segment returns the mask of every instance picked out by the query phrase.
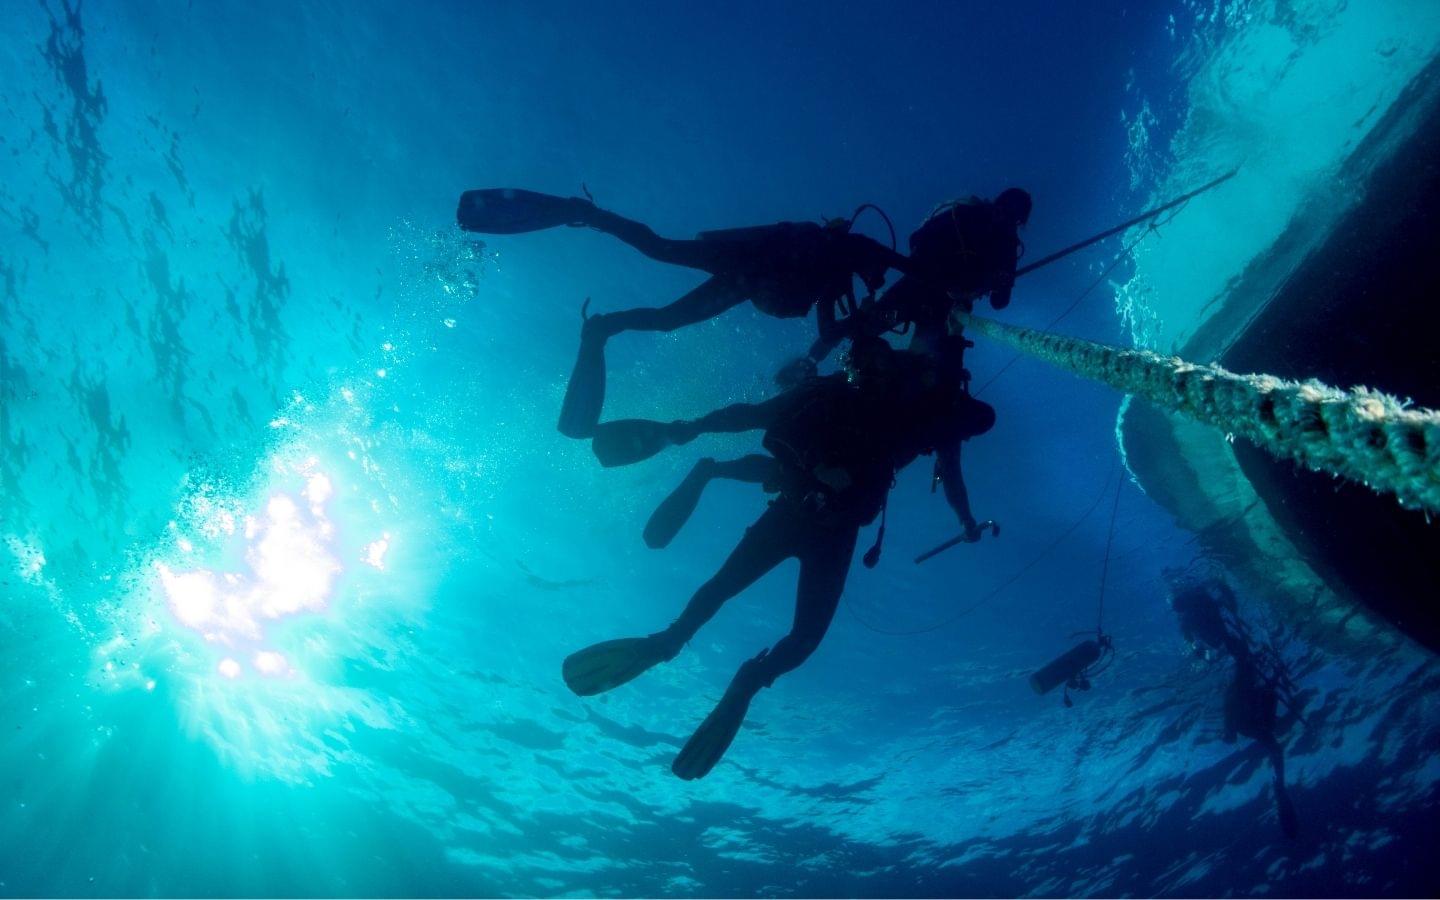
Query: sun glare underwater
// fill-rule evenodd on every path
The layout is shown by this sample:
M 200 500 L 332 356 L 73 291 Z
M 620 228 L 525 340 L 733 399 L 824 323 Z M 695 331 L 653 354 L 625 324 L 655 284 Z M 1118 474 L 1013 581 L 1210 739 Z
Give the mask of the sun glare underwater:
M 483 234 L 456 226 L 456 198 L 480 187 L 533 190 L 637 219 L 666 237 L 766 223 L 830 221 L 872 202 L 892 221 L 899 251 L 936 209 L 957 216 L 1017 185 L 1032 197 L 1020 266 L 1225 176 L 1215 187 L 1016 281 L 1009 306 L 975 311 L 999 322 L 1251 372 L 1388 392 L 1417 410 L 1440 408 L 1440 369 L 1429 333 L 1440 220 L 1440 5 L 1431 0 L 1099 0 L 1093 3 L 400 3 L 11 0 L 0 52 L 0 730 L 0 896 L 1120 896 L 1433 896 L 1440 887 L 1439 526 L 1392 496 L 1273 460 L 1236 432 L 1195 423 L 967 330 L 970 391 L 997 414 L 964 443 L 964 485 L 985 536 L 913 563 L 958 528 L 926 457 L 896 475 L 880 520 L 859 530 L 857 558 L 886 530 L 879 564 L 853 565 L 823 644 L 754 699 L 714 770 L 683 781 L 691 733 L 726 706 L 757 652 L 786 653 L 801 566 L 786 561 L 733 598 L 670 659 L 628 684 L 585 697 L 576 650 L 665 629 L 785 488 L 717 478 L 674 540 L 655 541 L 646 520 L 698 460 L 758 453 L 759 432 L 704 435 L 634 465 L 602 468 L 590 443 L 556 431 L 580 340 L 634 307 L 659 307 L 697 287 L 696 271 L 646 258 L 597 226 Z M 768 316 L 757 300 L 677 330 L 616 332 L 605 346 L 605 419 L 669 422 L 776 395 L 778 370 L 812 346 L 816 318 Z M 819 365 L 837 396 L 866 396 L 867 364 L 839 349 Z M 1040 696 L 1030 676 L 1101 631 Z M 1260 726 L 1240 711 L 1248 676 L 1271 694 Z M 852 232 L 891 246 L 885 217 L 856 213 Z M 796 517 L 749 531 L 804 543 Z

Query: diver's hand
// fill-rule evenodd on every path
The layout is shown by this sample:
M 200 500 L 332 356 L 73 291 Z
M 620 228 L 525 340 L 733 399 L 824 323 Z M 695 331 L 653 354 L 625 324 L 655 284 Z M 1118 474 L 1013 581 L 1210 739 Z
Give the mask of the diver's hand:
M 992 520 L 986 520 L 980 523 L 972 519 L 962 523 L 964 530 L 964 543 L 975 543 L 979 541 L 987 529 L 991 530 L 993 537 L 998 537 L 1000 529 L 998 524 Z

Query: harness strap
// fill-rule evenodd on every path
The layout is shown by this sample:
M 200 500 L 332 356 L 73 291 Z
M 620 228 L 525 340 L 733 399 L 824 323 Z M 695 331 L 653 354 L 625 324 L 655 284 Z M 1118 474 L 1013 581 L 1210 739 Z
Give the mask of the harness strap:
M 886 529 L 886 522 L 888 510 L 888 500 L 895 483 L 895 478 L 892 472 L 890 484 L 887 488 L 881 509 L 881 519 L 876 538 L 871 548 L 867 551 L 862 559 L 863 565 L 867 568 L 874 568 L 878 563 L 881 556 Z

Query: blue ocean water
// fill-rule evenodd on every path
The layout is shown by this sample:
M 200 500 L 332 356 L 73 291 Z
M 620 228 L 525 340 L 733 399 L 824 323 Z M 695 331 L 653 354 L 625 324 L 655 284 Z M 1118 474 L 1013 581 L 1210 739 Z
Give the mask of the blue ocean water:
M 1212 298 L 1301 215 L 1320 233 L 1356 189 L 1333 175 L 1440 47 L 1440 7 L 1429 0 L 774 4 L 12 2 L 0 50 L 0 648 L 0 893 L 7 895 L 1433 895 L 1440 792 L 1440 669 L 1422 648 L 1324 640 L 1242 589 L 1246 618 L 1278 636 L 1310 713 L 1284 736 L 1301 836 L 1279 836 L 1263 753 L 1219 740 L 1224 669 L 1195 662 L 1182 644 L 1159 571 L 1194 558 L 1195 540 L 1129 478 L 1114 437 L 1122 397 L 981 341 L 968 363 L 1000 423 L 965 451 L 975 512 L 1002 521 L 1004 535 L 915 566 L 908 560 L 955 530 L 921 463 L 898 479 L 882 565 L 853 570 L 840 613 L 816 656 L 758 698 L 734 747 L 706 780 L 678 782 L 668 763 L 742 662 L 788 629 L 796 570 L 788 563 L 730 603 L 677 660 L 602 698 L 576 699 L 560 680 L 560 660 L 587 643 L 659 629 L 717 566 L 765 502 L 754 486 L 717 484 L 671 549 L 648 551 L 639 528 L 697 454 L 687 450 L 614 471 L 553 429 L 587 297 L 601 311 L 667 302 L 699 281 L 586 230 L 479 239 L 452 227 L 457 193 L 484 185 L 579 193 L 671 234 L 885 207 L 904 236 L 940 201 L 1024 184 L 1037 200 L 1024 240 L 1033 255 L 1064 245 L 1238 164 L 1242 172 L 1137 245 L 1058 328 L 1083 337 L 1169 349 L 1194 332 Z M 628 334 L 611 342 L 607 415 L 674 418 L 772 394 L 774 369 L 809 344 L 814 323 L 763 317 L 747 307 L 674 335 Z M 1118 659 L 1073 708 L 1032 693 L 1025 678 L 1094 624 L 1116 483 L 1121 487 L 1103 609 Z M 1115 261 L 1116 242 L 1023 280 L 1005 320 L 1045 326 Z M 753 447 L 738 436 L 695 445 L 714 456 Z

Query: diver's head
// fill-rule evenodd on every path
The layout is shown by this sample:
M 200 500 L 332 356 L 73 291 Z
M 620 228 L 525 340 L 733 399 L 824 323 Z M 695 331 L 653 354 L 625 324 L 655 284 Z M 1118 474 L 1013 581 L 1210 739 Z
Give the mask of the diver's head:
M 1012 187 L 1000 193 L 995 199 L 993 204 L 997 214 L 1002 220 L 1017 227 L 1027 224 L 1032 207 L 1032 200 L 1030 194 L 1023 189 Z

